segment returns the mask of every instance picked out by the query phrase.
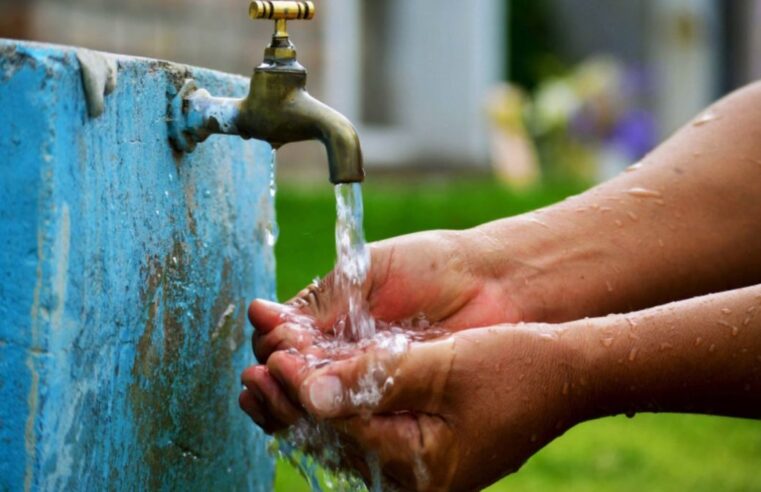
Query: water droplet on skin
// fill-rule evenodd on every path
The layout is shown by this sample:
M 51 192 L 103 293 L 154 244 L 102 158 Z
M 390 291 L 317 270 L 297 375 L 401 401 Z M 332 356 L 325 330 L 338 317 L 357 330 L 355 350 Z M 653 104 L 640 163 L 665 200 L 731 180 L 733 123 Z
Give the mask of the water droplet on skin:
M 747 308 L 746 312 L 749 313 L 753 313 L 751 312 L 755 311 L 756 307 L 755 306 L 751 306 Z
M 701 337 L 697 337 L 695 341 L 695 347 L 697 347 L 702 344 L 703 340 Z
M 662 194 L 659 191 L 647 189 L 642 187 L 634 187 L 625 191 L 630 195 L 639 198 L 661 198 Z
M 595 210 L 599 210 L 600 206 L 598 203 L 594 203 L 589 207 Z
M 710 352 L 714 352 L 715 350 L 715 344 L 711 344 L 708 350 Z
M 628 216 L 633 222 L 637 222 L 638 221 L 638 217 L 634 212 L 630 211 L 628 212 L 627 213 Z
M 629 354 L 628 359 L 631 362 L 635 361 L 636 358 L 638 353 L 638 348 L 634 347 L 635 348 L 632 348 Z
M 526 357 L 525 364 L 527 365 L 531 365 L 533 361 L 532 358 L 528 357 L 527 359 Z
M 722 320 L 720 320 L 716 322 L 718 323 L 718 324 L 726 327 L 731 329 L 732 336 L 736 336 L 737 335 L 739 331 L 738 327 L 727 322 Z
M 611 281 L 606 281 L 606 285 L 608 293 L 609 292 L 613 292 L 615 290 L 610 282 Z
M 575 211 L 577 213 L 582 213 L 586 211 L 586 209 L 584 208 L 576 208 Z
M 556 340 L 558 338 L 556 334 L 550 333 L 543 333 L 539 335 L 541 339 L 547 342 L 551 342 Z
M 614 220 L 616 221 L 614 222 L 619 228 L 623 226 L 623 225 L 622 221 L 618 220 Z
M 665 244 L 663 240 L 659 238 L 658 241 L 658 243 L 661 248 L 665 247 Z
M 642 163 L 640 162 L 639 162 L 627 167 L 625 170 L 627 172 L 633 172 L 638 170 L 642 167 Z
M 726 308 L 726 307 L 721 309 L 721 313 L 725 314 L 726 315 L 731 314 L 731 312 L 732 312 L 730 308 Z
M 524 374 L 519 374 L 518 379 L 520 381 L 524 381 L 522 380 L 526 377 L 525 376 Z
M 743 326 L 748 326 L 750 323 L 752 319 L 749 315 L 748 317 L 746 317 L 743 323 Z
M 692 125 L 698 127 L 719 119 L 719 116 L 711 110 L 708 110 L 695 119 Z
M 605 347 L 607 348 L 611 346 L 613 343 L 615 339 L 614 337 L 606 337 L 601 339 L 600 338 L 600 343 Z
M 602 213 L 607 213 L 612 211 L 613 210 L 609 207 L 602 207 L 598 210 Z
M 665 351 L 670 349 L 674 347 L 669 343 L 665 342 L 660 344 L 659 349 L 661 351 Z
M 550 228 L 550 226 L 543 222 L 535 218 L 529 218 L 528 221 L 536 224 L 548 229 Z
M 631 318 L 625 317 L 625 319 L 629 325 L 631 329 L 635 328 L 637 325 L 637 323 L 633 320 Z

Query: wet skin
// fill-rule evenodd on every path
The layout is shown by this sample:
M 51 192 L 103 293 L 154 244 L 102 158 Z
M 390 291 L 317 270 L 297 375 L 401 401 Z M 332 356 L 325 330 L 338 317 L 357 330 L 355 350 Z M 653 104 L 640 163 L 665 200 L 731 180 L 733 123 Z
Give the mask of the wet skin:
M 709 109 L 717 117 L 699 125 L 689 124 L 644 159 L 641 166 L 576 197 L 536 212 L 459 232 L 428 232 L 384 241 L 372 247 L 372 271 L 365 289 L 373 314 L 384 320 L 399 320 L 422 313 L 453 332 L 446 338 L 414 344 L 403 358 L 389 358 L 380 350 L 367 350 L 316 370 L 305 368 L 303 355 L 321 351 L 313 342 L 320 335 L 295 323 L 283 323 L 283 309 L 315 318 L 319 327 L 327 329 L 341 304 L 330 300 L 330 281 L 301 293 L 289 307 L 255 301 L 248 312 L 256 330 L 254 347 L 261 365 L 244 370 L 240 406 L 269 433 L 280 430 L 306 413 L 331 422 L 358 453 L 347 461 L 366 473 L 362 457 L 368 451 L 378 452 L 386 480 L 408 490 L 473 490 L 517 469 L 534 452 L 578 422 L 606 415 L 644 411 L 694 412 L 761 418 L 761 286 L 747 287 L 761 282 L 761 100 L 761 84 L 753 84 L 727 97 Z M 368 421 L 358 416 L 369 411 L 344 404 L 332 409 L 331 389 L 343 395 L 352 388 L 369 360 L 382 361 L 395 379 Z M 415 455 L 422 456 L 430 475 L 427 480 L 415 471 Z

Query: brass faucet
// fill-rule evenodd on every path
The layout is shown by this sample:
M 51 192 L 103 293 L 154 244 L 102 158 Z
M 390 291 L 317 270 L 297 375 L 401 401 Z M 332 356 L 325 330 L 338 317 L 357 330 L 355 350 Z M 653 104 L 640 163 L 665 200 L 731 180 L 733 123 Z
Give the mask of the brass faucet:
M 306 89 L 307 71 L 297 62 L 295 49 L 288 36 L 286 20 L 312 19 L 316 10 L 312 1 L 252 1 L 248 12 L 252 19 L 275 19 L 275 30 L 270 44 L 265 50 L 264 61 L 255 68 L 247 98 L 240 99 L 213 97 L 205 89 L 199 89 L 192 79 L 187 80 L 172 102 L 170 109 L 169 127 L 171 143 L 179 151 L 190 152 L 211 134 L 227 134 L 267 141 L 276 149 L 289 142 L 318 139 L 325 145 L 329 164 L 330 180 L 333 184 L 359 182 L 365 179 L 360 144 L 356 131 L 349 120 L 338 112 L 309 95 Z

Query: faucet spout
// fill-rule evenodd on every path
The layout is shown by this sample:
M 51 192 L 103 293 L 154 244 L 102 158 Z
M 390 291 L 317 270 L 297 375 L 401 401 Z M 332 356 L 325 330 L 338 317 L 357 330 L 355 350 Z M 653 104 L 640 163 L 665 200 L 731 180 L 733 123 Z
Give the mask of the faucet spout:
M 188 80 L 171 103 L 170 137 L 175 148 L 181 151 L 192 151 L 196 144 L 215 134 L 237 135 L 267 141 L 276 149 L 287 143 L 317 139 L 325 145 L 328 160 L 330 180 L 333 184 L 359 182 L 364 180 L 363 162 L 359 139 L 355 128 L 345 116 L 311 96 L 306 89 L 307 71 L 297 62 L 295 50 L 288 38 L 278 31 L 265 51 L 265 61 L 254 69 L 248 96 L 242 99 L 213 97 L 205 89 L 198 89 L 194 81 Z
M 333 184 L 357 182 L 363 181 L 364 177 L 363 162 L 359 138 L 354 127 L 348 119 L 339 112 L 312 97 L 305 91 L 300 91 L 289 111 L 293 121 L 302 120 L 306 132 L 322 142 L 326 149 L 329 168 L 330 180 Z

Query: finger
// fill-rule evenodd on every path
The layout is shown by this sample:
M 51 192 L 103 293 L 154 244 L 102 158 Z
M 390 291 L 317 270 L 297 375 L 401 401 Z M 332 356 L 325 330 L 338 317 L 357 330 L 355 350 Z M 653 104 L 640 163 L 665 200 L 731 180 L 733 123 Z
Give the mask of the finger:
M 444 396 L 444 387 L 451 367 L 453 338 L 411 345 L 407 352 L 401 356 L 379 348 L 374 348 L 363 354 L 331 363 L 319 369 L 307 369 L 303 358 L 284 352 L 278 352 L 268 359 L 268 367 L 292 398 L 297 398 L 310 414 L 322 419 L 345 417 L 366 413 L 368 409 L 375 413 L 398 411 L 431 411 L 439 408 Z
M 289 314 L 296 314 L 296 308 L 262 299 L 256 299 L 249 304 L 248 312 L 248 316 L 251 323 L 257 332 L 266 333 L 270 331 L 282 323 L 287 318 Z
M 239 395 L 239 405 L 242 410 L 249 415 L 255 424 L 262 428 L 265 433 L 272 434 L 284 428 L 283 423 L 275 422 L 265 416 L 260 398 L 255 395 L 254 391 L 245 388 Z
M 253 338 L 254 352 L 257 358 L 261 362 L 265 362 L 273 352 L 280 350 L 286 350 L 290 349 L 301 350 L 308 348 L 313 344 L 315 331 L 316 330 L 293 323 L 284 323 L 276 327 L 271 331 L 267 333 L 263 333 L 255 332 Z
M 245 370 L 242 376 L 242 380 L 245 385 L 254 391 L 261 395 L 262 405 L 265 412 L 264 416 L 284 427 L 294 424 L 302 415 L 301 410 L 293 403 L 288 398 L 277 382 L 273 378 L 270 374 L 266 366 L 254 366 Z
M 267 368 L 272 377 L 277 381 L 282 389 L 288 396 L 291 401 L 296 402 L 303 406 L 304 402 L 300 400 L 298 389 L 302 381 L 307 375 L 309 371 L 308 365 L 304 355 L 296 353 L 293 351 L 277 351 L 270 356 L 267 361 Z
M 345 296 L 338 295 L 335 291 L 335 274 L 332 270 L 325 278 L 316 281 L 310 284 L 301 291 L 292 299 L 287 302 L 288 305 L 294 308 L 303 316 L 310 318 L 315 326 L 324 332 L 331 330 L 335 324 L 338 314 L 345 311 Z

